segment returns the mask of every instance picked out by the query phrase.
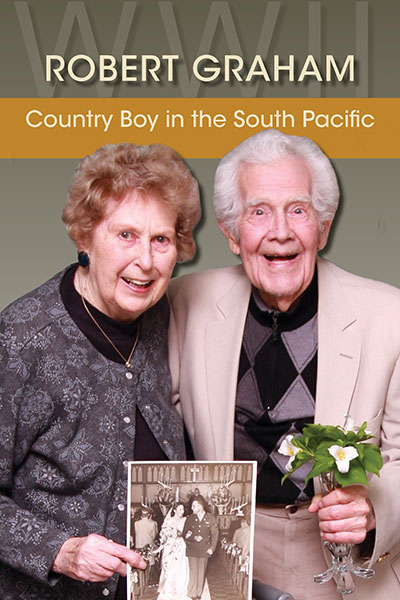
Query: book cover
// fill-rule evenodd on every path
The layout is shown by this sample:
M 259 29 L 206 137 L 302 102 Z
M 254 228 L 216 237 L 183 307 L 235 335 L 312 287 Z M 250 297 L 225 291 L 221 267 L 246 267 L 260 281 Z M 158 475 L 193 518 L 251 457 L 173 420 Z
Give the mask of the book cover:
M 0 308 L 37 286 L 77 258 L 60 217 L 73 173 L 81 157 L 108 143 L 165 144 L 177 150 L 186 160 L 201 184 L 203 217 L 195 232 L 199 251 L 192 262 L 176 268 L 177 275 L 193 271 L 237 263 L 217 226 L 212 204 L 213 178 L 219 158 L 245 138 L 265 128 L 276 128 L 290 134 L 309 136 L 332 158 L 341 185 L 341 202 L 324 255 L 347 270 L 400 286 L 398 263 L 399 191 L 400 83 L 398 66 L 400 10 L 397 0 L 59 0 L 2 0 L 0 11 L 0 55 L 1 106 L 0 169 L 1 193 L 0 243 L 1 271 Z M 244 598 L 248 592 L 248 573 L 233 559 L 229 543 L 223 550 L 226 569 L 236 583 L 236 592 Z M 147 488 L 156 496 L 167 480 L 149 482 L 149 473 L 130 488 L 133 509 L 155 499 L 139 492 Z M 188 495 L 195 480 L 185 476 L 173 482 Z M 247 483 L 241 480 L 232 507 L 240 506 Z M 143 583 L 132 576 L 129 584 L 133 596 Z M 231 516 L 222 514 L 219 520 L 229 531 Z M 204 475 L 201 486 L 208 489 L 212 481 Z

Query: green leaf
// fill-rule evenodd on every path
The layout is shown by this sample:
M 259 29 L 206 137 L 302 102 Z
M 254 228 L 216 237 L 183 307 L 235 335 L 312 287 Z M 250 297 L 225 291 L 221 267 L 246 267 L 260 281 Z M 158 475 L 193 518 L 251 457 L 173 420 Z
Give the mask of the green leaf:
M 343 487 L 356 484 L 360 484 L 369 485 L 365 470 L 358 457 L 350 461 L 350 467 L 348 473 L 340 473 L 335 463 L 334 470 L 335 478 L 338 483 Z
M 317 424 L 307 424 L 303 429 L 303 434 L 301 438 L 297 438 L 302 447 L 307 447 L 312 454 L 322 442 L 327 442 L 331 444 L 340 440 L 346 439 L 343 431 L 337 427 L 329 426 L 324 426 Z
M 292 461 L 291 469 L 287 472 L 290 474 L 294 472 L 300 467 L 309 461 L 309 456 L 301 453 L 299 453 L 295 458 L 293 462 Z
M 315 461 L 312 468 L 310 472 L 305 479 L 306 486 L 308 482 L 311 478 L 317 477 L 319 474 L 328 472 L 332 469 L 335 461 L 333 457 L 330 456 L 326 458 L 322 457 Z
M 348 431 L 345 435 L 346 445 L 349 444 L 354 444 L 358 439 L 358 435 L 356 432 L 352 431 Z
M 379 476 L 379 472 L 383 465 L 383 462 L 380 450 L 375 444 L 362 444 L 362 454 L 360 455 L 360 459 L 363 466 L 366 471 L 373 473 Z
M 299 437 L 292 440 L 292 444 L 295 446 L 308 453 L 310 453 L 309 447 L 308 446 L 301 437 Z
M 337 428 L 332 428 L 328 431 L 327 432 L 326 439 L 330 439 L 331 441 L 344 440 L 346 439 L 346 434 L 341 430 Z
M 373 438 L 374 436 L 366 432 L 365 430 L 367 426 L 367 422 L 365 420 L 357 432 L 357 442 L 364 441 Z
M 300 467 L 304 464 L 308 462 L 310 459 L 310 457 L 301 452 L 296 455 L 296 456 L 291 466 L 291 470 L 286 473 L 282 478 L 281 481 L 281 486 L 284 482 L 284 481 Z
M 319 445 L 317 449 L 317 453 L 320 453 L 320 451 L 323 451 L 329 454 L 329 449 L 333 444 L 333 442 L 342 447 L 346 445 L 344 441 L 339 439 L 335 440 L 330 439 L 328 440 L 323 440 Z
M 310 461 L 310 456 L 301 451 L 296 456 L 293 462 L 292 463 L 292 471 L 296 470 L 304 464 Z

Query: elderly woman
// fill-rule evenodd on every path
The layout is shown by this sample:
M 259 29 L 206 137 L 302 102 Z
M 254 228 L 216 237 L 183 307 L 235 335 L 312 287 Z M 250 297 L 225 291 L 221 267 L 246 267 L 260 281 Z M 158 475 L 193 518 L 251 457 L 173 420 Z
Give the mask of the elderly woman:
M 172 404 L 166 338 L 170 311 L 164 293 L 176 262 L 190 259 L 195 252 L 192 230 L 199 217 L 198 184 L 175 151 L 159 145 L 141 147 L 130 144 L 103 147 L 81 161 L 72 183 L 62 217 L 78 250 L 78 264 L 74 264 L 2 311 L 0 325 L 1 353 L 0 422 L 1 467 L 0 471 L 1 505 L 0 595 L 3 600 L 15 599 L 66 600 L 126 597 L 124 579 L 128 565 L 145 567 L 142 557 L 125 547 L 127 460 L 179 460 L 185 458 L 181 421 Z

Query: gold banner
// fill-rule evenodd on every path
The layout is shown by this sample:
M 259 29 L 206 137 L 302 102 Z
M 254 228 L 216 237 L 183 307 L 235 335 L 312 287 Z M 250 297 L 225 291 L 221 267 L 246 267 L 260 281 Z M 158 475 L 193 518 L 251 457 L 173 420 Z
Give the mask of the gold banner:
M 259 98 L 255 99 L 225 98 L 208 99 L 188 98 L 134 98 L 112 99 L 84 98 L 61 99 L 25 98 L 2 98 L 1 102 L 1 127 L 0 158 L 79 158 L 108 143 L 131 142 L 138 144 L 162 143 L 171 146 L 186 158 L 218 158 L 250 135 L 265 128 L 276 128 L 290 134 L 307 136 L 316 141 L 330 158 L 400 158 L 400 119 L 400 98 L 331 98 L 317 99 L 295 98 Z

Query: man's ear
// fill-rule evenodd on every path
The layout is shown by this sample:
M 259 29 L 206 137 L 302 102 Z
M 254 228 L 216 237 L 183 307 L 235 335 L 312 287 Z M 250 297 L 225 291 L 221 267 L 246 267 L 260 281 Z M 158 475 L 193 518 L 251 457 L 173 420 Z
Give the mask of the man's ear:
M 218 225 L 220 229 L 227 241 L 230 249 L 234 254 L 239 255 L 240 253 L 240 245 L 238 240 L 234 232 L 226 227 L 219 219 L 218 221 Z
M 325 246 L 327 242 L 332 222 L 332 220 L 323 223 L 321 232 L 320 233 L 318 243 L 318 251 L 322 250 Z

